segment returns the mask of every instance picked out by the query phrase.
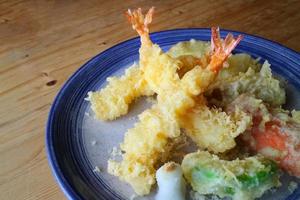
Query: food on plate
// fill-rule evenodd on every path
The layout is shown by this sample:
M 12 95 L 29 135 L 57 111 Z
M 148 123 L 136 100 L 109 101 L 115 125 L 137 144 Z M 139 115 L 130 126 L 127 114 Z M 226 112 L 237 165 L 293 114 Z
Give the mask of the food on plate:
M 272 75 L 270 65 L 267 60 L 262 64 L 258 63 L 260 59 L 253 59 L 249 54 L 242 53 L 231 55 L 227 60 L 228 67 L 222 68 L 216 79 L 209 87 L 205 94 L 206 97 L 215 104 L 219 106 L 225 106 L 241 94 L 246 93 L 254 94 L 253 95 L 274 107 L 282 106 L 286 100 L 285 91 L 281 82 Z M 210 43 L 201 41 L 191 40 L 187 42 L 180 42 L 170 48 L 170 49 L 167 53 L 173 57 L 179 58 L 182 56 L 193 56 L 199 58 L 206 52 L 210 51 Z M 218 92 L 218 95 L 215 97 L 213 92 Z
M 262 66 L 255 65 L 251 65 L 247 68 L 241 68 L 241 72 L 233 68 L 242 66 L 243 65 L 232 64 L 227 70 L 223 70 L 218 77 L 216 82 L 210 86 L 209 92 L 213 92 L 216 87 L 218 91 L 221 101 L 217 99 L 211 101 L 220 106 L 224 106 L 234 100 L 238 96 L 243 93 L 247 93 L 251 94 L 269 104 L 274 107 L 283 105 L 285 102 L 285 91 L 281 84 L 279 80 L 274 78 L 271 71 L 270 64 L 266 60 Z M 233 57 L 236 59 L 239 57 Z
M 164 200 L 168 199 L 177 200 L 183 200 L 185 199 L 186 189 L 186 185 L 185 181 L 183 177 L 183 173 L 180 165 L 174 162 L 170 162 L 166 163 L 157 170 L 156 175 L 157 182 L 158 188 L 158 192 L 156 195 L 155 199 L 158 200 Z
M 167 54 L 174 58 L 179 58 L 185 56 L 191 56 L 195 58 L 200 58 L 209 53 L 211 45 L 210 42 L 202 41 L 198 41 L 194 39 L 192 39 L 189 41 L 179 42 L 171 47 L 167 52 Z
M 288 111 L 280 108 L 270 109 L 260 100 L 248 95 L 241 95 L 231 103 L 228 107 L 229 110 L 240 109 L 253 116 L 253 124 L 250 130 L 248 130 L 240 137 L 249 145 L 247 145 L 250 149 L 278 162 L 281 168 L 295 176 L 300 177 L 300 128 L 299 111 L 294 111 L 291 113 Z
M 220 197 L 230 197 L 234 200 L 251 200 L 260 197 L 266 191 L 274 187 L 278 187 L 280 185 L 278 171 L 276 163 L 273 161 L 260 156 L 249 157 L 243 160 L 238 159 L 231 161 L 220 160 L 217 156 L 205 151 L 198 151 L 198 152 L 187 154 L 182 161 L 182 169 L 185 177 L 195 191 L 201 194 L 216 194 Z
M 139 115 L 139 122 L 135 124 L 133 128 L 129 129 L 125 134 L 124 142 L 120 146 L 121 150 L 125 152 L 122 156 L 122 161 L 118 162 L 113 160 L 108 160 L 108 172 L 118 177 L 122 180 L 128 182 L 134 189 L 137 194 L 142 195 L 149 193 L 152 185 L 155 183 L 155 173 L 159 163 L 167 160 L 168 155 L 172 148 L 172 143 L 169 141 L 172 137 L 168 135 L 175 132 L 179 132 L 177 125 L 174 126 L 174 120 L 170 121 L 161 114 L 161 109 L 157 106 L 153 106 L 152 108 L 145 111 Z
M 129 183 L 134 189 L 137 194 L 142 195 L 148 194 L 152 186 L 155 182 L 155 171 L 162 158 L 168 157 L 169 151 L 169 141 L 180 135 L 180 115 L 184 113 L 187 109 L 192 108 L 195 104 L 194 98 L 199 101 L 198 95 L 203 93 L 210 83 L 214 80 L 230 53 L 242 38 L 240 35 L 236 40 L 230 33 L 226 38 L 225 41 L 221 41 L 218 29 L 212 27 L 212 46 L 210 54 L 205 54 L 199 61 L 200 65 L 196 66 L 184 74 L 180 80 L 177 70 L 180 69 L 180 61 L 171 57 L 163 52 L 158 45 L 152 43 L 150 39 L 148 26 L 152 19 L 153 7 L 148 12 L 145 17 L 141 14 L 141 9 L 127 12 L 127 16 L 133 27 L 137 31 L 141 38 L 140 59 L 139 64 L 144 78 L 147 82 L 149 86 L 157 95 L 157 104 L 142 113 L 139 118 L 139 122 L 135 124 L 133 128 L 126 132 L 124 141 L 120 146 L 124 152 L 122 161 L 118 162 L 110 160 L 108 163 L 108 169 L 110 173 Z
M 234 49 L 242 39 L 242 35 L 234 38 L 232 34 L 228 34 L 225 39 L 221 39 L 218 28 L 211 28 L 211 42 L 192 40 L 175 44 L 166 52 L 151 41 L 149 34 L 149 26 L 155 8 L 151 8 L 144 17 L 140 9 L 127 11 L 126 15 L 133 28 L 139 34 L 141 42 L 139 63 L 128 68 L 123 76 L 107 78 L 108 83 L 102 90 L 88 93 L 92 109 L 99 120 L 112 120 L 127 114 L 130 104 L 138 97 L 156 95 L 156 99 L 151 107 L 140 114 L 133 128 L 128 129 L 120 146 L 122 151 L 121 160 L 108 159 L 108 172 L 131 185 L 135 192 L 139 195 L 146 195 L 150 193 L 153 185 L 157 182 L 159 188 L 156 199 L 184 199 L 184 190 L 185 186 L 180 166 L 173 162 L 169 162 L 178 151 L 176 147 L 185 135 L 191 139 L 199 151 L 185 155 L 181 165 L 187 182 L 197 192 L 201 194 L 209 194 L 236 199 L 255 199 L 271 188 L 279 186 L 279 170 L 277 166 L 295 176 L 300 177 L 300 112 L 296 111 L 290 113 L 280 107 L 286 102 L 285 88 L 281 81 L 273 76 L 268 60 L 261 64 L 259 59 L 254 59 L 249 55 L 242 53 L 231 55 Z M 187 140 L 180 142 L 188 144 Z
M 144 80 L 143 73 L 140 68 L 136 63 L 131 66 L 127 68 L 124 75 L 119 77 L 111 77 L 107 78 L 107 84 L 104 88 L 99 91 L 93 92 L 89 92 L 88 99 L 91 103 L 91 107 L 95 114 L 98 119 L 105 120 L 113 120 L 123 115 L 127 114 L 130 105 L 133 101 L 135 99 L 142 96 L 150 96 L 154 94 L 154 91 L 150 89 L 146 81 Z M 209 52 L 210 43 L 208 42 L 199 41 L 191 40 L 189 43 L 185 42 L 181 42 L 172 47 L 167 53 L 170 56 L 179 60 L 181 67 L 178 71 L 179 77 L 180 77 L 186 72 L 195 66 L 195 58 L 200 58 Z
M 149 88 L 145 81 L 142 77 L 142 73 L 137 65 L 133 65 L 125 71 L 125 74 L 119 78 L 115 77 L 111 77 L 107 78 L 108 84 L 107 86 L 99 91 L 95 92 L 89 92 L 88 97 L 91 103 L 91 107 L 95 114 L 98 119 L 107 120 L 112 120 L 122 115 L 127 114 L 130 103 L 136 98 L 145 95 L 145 96 L 152 95 L 153 91 Z
M 236 146 L 235 138 L 242 133 L 249 127 L 252 120 L 251 116 L 242 111 L 237 109 L 232 113 L 228 114 L 220 109 L 216 108 L 210 108 L 205 105 L 200 106 L 196 106 L 192 109 L 188 110 L 185 115 L 183 115 L 181 120 L 182 126 L 186 132 L 187 135 L 202 149 L 207 149 L 213 152 L 217 153 L 224 152 Z

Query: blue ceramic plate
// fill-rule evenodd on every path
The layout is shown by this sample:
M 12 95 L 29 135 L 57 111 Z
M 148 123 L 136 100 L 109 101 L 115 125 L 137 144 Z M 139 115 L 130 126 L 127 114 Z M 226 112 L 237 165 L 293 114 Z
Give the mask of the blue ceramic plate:
M 136 114 L 140 113 L 147 105 L 142 101 L 138 101 L 128 115 L 112 122 L 102 122 L 94 119 L 88 102 L 83 99 L 87 96 L 88 91 L 94 91 L 104 86 L 107 76 L 122 74 L 125 68 L 129 66 L 134 62 L 138 60 L 138 50 L 140 46 L 139 38 L 135 38 L 130 40 L 123 42 L 101 53 L 93 58 L 84 65 L 67 81 L 58 94 L 52 106 L 49 116 L 47 127 L 46 143 L 49 162 L 53 173 L 57 181 L 64 192 L 69 199 L 129 199 L 133 192 L 131 188 L 126 184 L 117 180 L 117 178 L 107 174 L 106 169 L 106 162 L 110 155 L 113 146 L 117 146 L 122 141 L 124 132 L 134 123 Z M 242 33 L 246 36 L 235 50 L 235 53 L 240 52 L 248 53 L 254 57 L 260 57 L 264 60 L 267 59 L 271 64 L 274 72 L 288 81 L 288 103 L 287 107 L 300 109 L 299 95 L 300 91 L 300 55 L 296 52 L 271 41 L 258 37 Z M 181 41 L 186 41 L 192 39 L 209 41 L 211 33 L 209 29 L 181 29 L 158 32 L 151 35 L 153 42 L 159 44 L 165 51 L 171 46 Z M 262 199 L 284 199 L 295 200 L 300 198 L 300 187 L 292 194 L 287 195 L 287 183 L 275 194 L 267 194 Z M 223 38 L 230 31 L 220 31 Z M 285 176 L 283 182 L 289 181 L 291 177 Z M 231 31 L 234 35 L 241 34 L 238 32 Z M 94 170 L 97 165 L 101 171 Z M 142 199 L 151 199 L 153 195 Z

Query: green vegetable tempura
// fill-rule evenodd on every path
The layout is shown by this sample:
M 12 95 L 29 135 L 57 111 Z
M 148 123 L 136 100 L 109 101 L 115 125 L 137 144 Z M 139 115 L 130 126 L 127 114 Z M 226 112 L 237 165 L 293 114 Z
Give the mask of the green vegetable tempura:
M 216 156 L 204 151 L 199 151 L 197 152 L 186 155 L 182 163 L 182 167 L 185 177 L 191 184 L 194 190 L 201 194 L 216 194 L 220 197 L 230 197 L 234 200 L 251 200 L 259 197 L 263 195 L 263 193 L 271 188 L 280 186 L 277 164 L 270 160 L 260 156 L 249 157 L 243 160 L 235 159 L 237 160 L 229 161 L 221 160 Z

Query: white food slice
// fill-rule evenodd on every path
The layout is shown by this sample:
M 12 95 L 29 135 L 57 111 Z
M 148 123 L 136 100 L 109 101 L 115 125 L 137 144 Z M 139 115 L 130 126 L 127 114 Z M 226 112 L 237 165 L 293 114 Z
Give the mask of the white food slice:
M 183 173 L 180 165 L 174 162 L 168 162 L 158 169 L 156 173 L 156 177 L 158 186 L 158 192 L 155 198 L 157 200 L 164 200 L 168 199 L 177 200 L 185 200 L 186 186 L 186 185 L 185 181 L 183 177 Z

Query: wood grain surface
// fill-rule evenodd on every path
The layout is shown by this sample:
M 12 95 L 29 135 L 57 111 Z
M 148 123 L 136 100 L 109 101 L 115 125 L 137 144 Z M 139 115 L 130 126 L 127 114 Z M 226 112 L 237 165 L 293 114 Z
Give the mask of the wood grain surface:
M 201 1 L 179 0 L 155 1 L 123 1 L 111 0 L 107 1 L 39 0 L 32 1 L 14 0 L 0 0 L 0 7 L 0 164 L 0 199 L 66 199 L 54 180 L 49 169 L 45 151 L 45 125 L 49 109 L 55 96 L 62 85 L 79 67 L 96 54 L 122 41 L 137 36 L 126 21 L 123 14 L 126 9 L 141 7 L 146 9 L 153 5 L 157 8 L 151 31 L 157 31 L 178 28 L 201 27 L 210 27 L 216 24 L 222 28 L 236 30 L 265 37 L 300 52 L 300 1 L 274 1 L 268 0 L 258 1 L 254 0 L 248 1 Z

